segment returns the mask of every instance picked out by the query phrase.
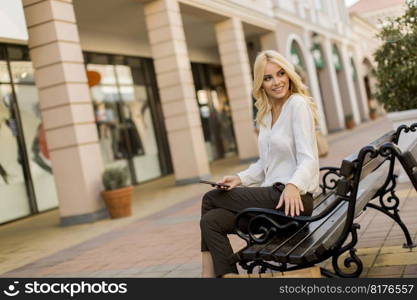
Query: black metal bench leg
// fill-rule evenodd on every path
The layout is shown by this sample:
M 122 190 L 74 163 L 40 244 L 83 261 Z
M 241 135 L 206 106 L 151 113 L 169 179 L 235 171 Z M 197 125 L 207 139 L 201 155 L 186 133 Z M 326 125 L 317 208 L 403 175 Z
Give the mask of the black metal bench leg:
M 368 202 L 367 206 L 375 209 L 383 213 L 393 219 L 401 228 L 404 234 L 406 239 L 406 243 L 403 244 L 403 248 L 409 248 L 411 249 L 417 246 L 417 244 L 413 242 L 407 227 L 405 225 L 402 221 L 398 213 L 399 209 L 394 209 L 392 213 L 388 211 L 384 208 L 374 204 Z
M 350 278 L 359 277 L 363 270 L 363 265 L 359 257 L 355 254 L 356 250 L 354 247 L 358 240 L 357 235 L 357 231 L 360 227 L 358 223 L 353 223 L 350 231 L 352 238 L 348 244 L 341 248 L 335 250 L 336 252 L 332 258 L 332 264 L 336 274 L 341 277 Z M 351 268 L 354 263 L 353 271 L 348 273 L 341 270 L 339 266 L 338 261 L 341 255 L 348 250 L 350 255 L 344 259 L 344 267 Z
M 379 198 L 380 206 L 372 203 L 369 203 L 365 206 L 373 208 L 383 213 L 393 219 L 401 228 L 404 234 L 406 239 L 406 243 L 402 244 L 404 248 L 409 248 L 411 249 L 417 246 L 417 244 L 413 242 L 410 234 L 408 229 L 402 221 L 398 213 L 399 211 L 398 207 L 400 202 L 399 203 L 399 199 L 395 193 L 397 175 L 391 174 L 390 179 L 391 186 L 388 189 L 387 185 L 374 196 Z M 390 194 L 387 198 L 383 198 L 389 193 Z

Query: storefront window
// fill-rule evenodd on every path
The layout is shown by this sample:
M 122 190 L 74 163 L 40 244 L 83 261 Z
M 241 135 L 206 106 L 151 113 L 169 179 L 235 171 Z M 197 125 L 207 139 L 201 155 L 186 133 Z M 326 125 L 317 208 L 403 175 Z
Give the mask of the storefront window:
M 29 59 L 27 48 L 19 47 L 8 47 L 9 55 L 10 65 L 19 112 L 23 132 L 25 149 L 28 160 L 31 177 L 36 198 L 37 211 L 44 211 L 58 206 L 58 201 L 56 189 L 44 130 L 42 122 L 37 90 L 34 81 L 34 76 L 32 63 Z
M 8 65 L 6 59 L 5 47 L 0 45 L 0 146 L 0 215 L 0 224 L 24 216 L 29 215 L 31 211 L 26 190 L 25 178 L 24 176 L 21 155 L 22 153 L 17 138 L 17 121 L 15 117 L 16 113 L 14 107 L 12 88 L 10 80 Z
M 197 103 L 199 107 L 200 115 L 205 143 L 209 161 L 236 155 L 237 149 L 234 135 L 230 104 L 227 96 L 222 70 L 220 66 L 196 63 L 192 63 L 192 70 L 194 82 L 196 89 L 196 93 Z
M 28 215 L 30 214 L 30 208 L 27 196 L 20 156 L 19 146 L 16 137 L 16 124 L 11 107 L 12 92 L 11 85 L 2 83 L 0 86 L 0 143 L 1 147 L 0 154 L 0 192 L 1 196 L 0 201 L 0 223 Z
M 10 78 L 8 70 L 7 63 L 6 61 L 1 61 L 0 59 L 0 82 L 10 82 Z M 0 52 L 4 50 L 0 48 Z
M 145 75 L 141 67 L 141 60 L 137 58 L 127 58 L 120 56 L 114 57 L 109 55 L 87 54 L 87 69 L 91 76 L 97 75 L 101 78 L 96 84 L 91 86 L 91 94 L 95 109 L 96 118 L 102 152 L 106 167 L 120 166 L 128 168 L 131 174 L 131 182 L 135 183 L 145 181 L 162 176 L 159 159 L 159 152 L 155 134 L 148 90 L 148 85 L 145 79 Z

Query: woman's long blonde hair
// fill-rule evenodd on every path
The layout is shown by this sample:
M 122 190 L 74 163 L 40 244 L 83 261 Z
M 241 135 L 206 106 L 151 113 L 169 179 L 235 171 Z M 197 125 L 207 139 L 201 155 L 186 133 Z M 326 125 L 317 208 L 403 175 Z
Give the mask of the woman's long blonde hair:
M 253 97 L 254 96 L 256 100 L 255 106 L 256 106 L 258 110 L 256 117 L 257 124 L 265 127 L 263 120 L 265 116 L 272 108 L 272 104 L 262 86 L 264 79 L 264 73 L 265 67 L 268 62 L 274 63 L 284 69 L 290 80 L 290 95 L 297 93 L 303 96 L 309 103 L 313 115 L 315 127 L 319 122 L 318 112 L 316 104 L 309 95 L 306 85 L 302 81 L 301 77 L 296 72 L 294 66 L 279 53 L 273 50 L 266 50 L 259 53 L 256 58 L 254 66 Z

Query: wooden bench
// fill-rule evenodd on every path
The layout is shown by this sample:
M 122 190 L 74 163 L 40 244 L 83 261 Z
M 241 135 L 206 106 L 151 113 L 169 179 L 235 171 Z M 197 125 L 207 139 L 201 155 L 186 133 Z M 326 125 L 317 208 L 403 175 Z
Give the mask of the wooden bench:
M 355 154 L 344 159 L 340 168 L 328 167 L 320 169 L 326 172 L 323 176 L 321 185 L 322 193 L 315 198 L 313 213 L 311 217 L 300 216 L 296 217 L 285 216 L 282 212 L 272 209 L 252 208 L 245 209 L 237 215 L 235 229 L 237 234 L 246 241 L 247 245 L 233 255 L 230 262 L 238 262 L 249 274 L 253 273 L 255 267 L 259 267 L 259 273 L 264 273 L 268 270 L 284 272 L 313 267 L 317 264 L 332 257 L 333 272 L 321 267 L 321 274 L 330 277 L 358 277 L 363 269 L 362 262 L 356 254 L 357 230 L 361 227 L 353 221 L 368 207 L 374 208 L 389 216 L 400 225 L 405 235 L 407 247 L 414 247 L 408 230 L 401 220 L 398 214 L 398 205 L 399 201 L 395 194 L 396 177 L 393 173 L 395 158 L 391 155 L 383 156 L 379 155 L 379 149 L 382 145 L 398 141 L 398 132 L 390 131 Z M 339 266 L 339 260 L 343 254 L 348 254 L 343 263 L 349 270 L 342 270 Z M 380 206 L 369 202 L 375 198 L 379 198 Z M 386 195 L 389 201 L 398 200 L 392 205 L 386 205 Z
M 417 192 L 417 138 L 407 147 L 403 153 L 396 144 L 397 141 L 387 143 L 382 146 L 379 151 L 381 155 L 387 157 L 393 155 L 396 157 L 404 169 L 415 189 Z M 415 123 L 410 126 L 402 125 L 397 130 L 398 138 L 402 130 L 406 133 L 411 132 L 417 132 L 417 123 Z

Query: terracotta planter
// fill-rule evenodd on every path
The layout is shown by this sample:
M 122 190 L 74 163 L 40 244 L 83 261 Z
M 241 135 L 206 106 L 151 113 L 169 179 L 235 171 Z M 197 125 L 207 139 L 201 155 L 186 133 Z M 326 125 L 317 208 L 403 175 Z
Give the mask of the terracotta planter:
M 348 119 L 350 120 L 346 120 L 346 127 L 347 129 L 351 129 L 355 127 L 355 123 L 353 119 Z
M 377 119 L 377 115 L 376 111 L 371 111 L 370 114 L 370 119 L 373 120 Z
M 133 187 L 131 186 L 109 191 L 102 191 L 102 196 L 105 201 L 107 208 L 111 218 L 117 218 L 126 217 L 131 215 L 131 207 Z

